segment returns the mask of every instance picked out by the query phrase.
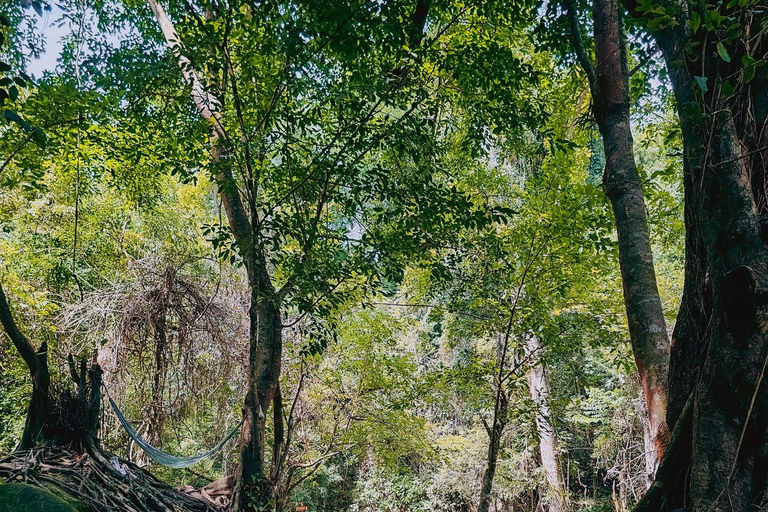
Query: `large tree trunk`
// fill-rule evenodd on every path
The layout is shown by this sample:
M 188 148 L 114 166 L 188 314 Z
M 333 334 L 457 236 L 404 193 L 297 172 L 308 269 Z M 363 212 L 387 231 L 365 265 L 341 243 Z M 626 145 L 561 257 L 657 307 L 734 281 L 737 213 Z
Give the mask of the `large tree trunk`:
M 233 510 L 249 511 L 254 510 L 264 510 L 273 506 L 276 498 L 274 494 L 276 482 L 271 480 L 265 464 L 265 438 L 267 411 L 274 398 L 278 384 L 282 357 L 282 326 L 279 304 L 266 298 L 253 295 L 251 311 L 251 333 L 249 387 L 245 400 L 246 417 L 241 436 L 241 466 L 237 474 L 233 503 Z
M 581 40 L 576 13 L 570 0 L 566 0 L 573 29 L 574 46 L 581 64 L 588 76 L 593 104 L 593 113 L 603 140 L 606 162 L 603 180 L 605 191 L 611 203 L 618 237 L 618 249 L 630 338 L 646 404 L 652 441 L 658 458 L 663 455 L 669 438 L 669 430 L 666 420 L 670 345 L 656 279 L 643 191 L 635 160 L 630 122 L 629 77 L 618 0 L 594 0 L 593 11 L 595 38 L 595 67 L 591 64 Z
M 768 250 L 765 245 L 766 191 L 766 79 L 765 67 L 749 82 L 749 54 L 755 61 L 768 57 L 768 44 L 764 32 L 768 14 L 759 1 L 743 7 L 734 2 L 727 7 L 715 2 L 702 2 L 679 14 L 675 24 L 666 24 L 654 34 L 665 59 L 677 101 L 684 146 L 686 217 L 686 269 L 683 301 L 673 339 L 672 376 L 678 381 L 669 405 L 676 418 L 674 447 L 660 465 L 664 467 L 638 509 L 644 510 L 684 509 L 689 510 L 751 510 L 765 505 L 768 482 L 768 390 L 765 385 L 765 372 L 768 361 Z M 691 11 L 702 17 L 713 10 L 728 20 L 722 30 L 704 23 L 694 33 L 689 18 Z M 724 29 L 738 21 L 736 34 L 725 35 Z M 627 2 L 634 15 L 643 16 L 634 1 Z
M 526 373 L 530 395 L 535 407 L 535 420 L 539 441 L 539 449 L 542 465 L 547 483 L 549 502 L 549 512 L 564 512 L 567 508 L 567 492 L 562 479 L 556 432 L 551 421 L 551 411 L 548 404 L 549 387 L 543 364 L 536 354 L 540 352 L 541 346 L 537 337 L 532 334 L 528 337 L 526 351 L 527 357 L 532 358 L 533 363 Z

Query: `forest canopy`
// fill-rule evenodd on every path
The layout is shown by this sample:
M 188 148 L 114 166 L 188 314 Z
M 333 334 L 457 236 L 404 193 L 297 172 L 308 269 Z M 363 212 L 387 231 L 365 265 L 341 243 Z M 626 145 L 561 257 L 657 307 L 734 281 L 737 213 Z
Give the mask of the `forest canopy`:
M 762 0 L 301 0 L 9 0 L 0 11 L 0 510 L 155 511 L 404 511 L 507 512 L 760 510 L 768 504 L 768 196 L 768 8 Z

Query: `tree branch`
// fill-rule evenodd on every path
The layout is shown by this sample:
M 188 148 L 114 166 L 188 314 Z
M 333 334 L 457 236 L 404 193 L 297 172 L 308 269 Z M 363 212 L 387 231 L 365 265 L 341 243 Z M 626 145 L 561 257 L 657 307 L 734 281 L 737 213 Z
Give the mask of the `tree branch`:
M 573 4 L 572 0 L 563 0 L 570 23 L 572 38 L 572 46 L 575 54 L 580 65 L 586 74 L 589 82 L 591 92 L 594 98 L 597 92 L 597 84 L 595 70 L 594 66 L 590 60 L 582 39 L 580 25 L 578 19 L 578 15 Z
M 181 40 L 171 20 L 158 0 L 147 0 L 166 41 L 168 48 L 177 55 L 179 67 L 185 80 L 191 87 L 192 100 L 200 116 L 211 125 L 211 144 L 215 160 L 221 160 L 221 148 L 217 147 L 220 140 L 224 144 L 227 140 L 227 135 L 221 122 L 218 103 L 215 99 L 205 88 L 190 60 L 182 52 Z M 227 165 L 221 164 L 216 178 L 229 222 L 236 240 L 243 248 L 250 240 L 251 231 L 250 223 L 230 170 Z
M 0 321 L 9 337 L 27 365 L 35 383 L 40 376 L 42 368 L 34 347 L 31 343 L 18 328 L 13 317 L 2 286 L 0 284 Z

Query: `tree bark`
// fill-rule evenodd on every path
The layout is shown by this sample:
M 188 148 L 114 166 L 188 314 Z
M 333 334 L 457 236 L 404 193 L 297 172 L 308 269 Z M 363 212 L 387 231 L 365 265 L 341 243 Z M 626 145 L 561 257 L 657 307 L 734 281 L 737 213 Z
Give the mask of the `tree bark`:
M 527 339 L 526 355 L 533 361 L 530 368 L 526 373 L 530 395 L 535 407 L 535 420 L 539 441 L 539 451 L 548 489 L 549 503 L 549 512 L 563 512 L 568 509 L 567 491 L 563 482 L 559 457 L 557 437 L 554 426 L 550 420 L 551 416 L 551 411 L 548 404 L 549 386 L 543 364 L 536 354 L 540 352 L 541 346 L 537 337 L 531 333 Z
M 751 80 L 747 55 L 756 60 L 768 57 L 768 43 L 763 33 L 768 16 L 759 3 L 722 5 L 708 0 L 676 11 L 675 24 L 665 24 L 652 33 L 663 53 L 676 98 L 684 146 L 684 178 L 686 209 L 686 268 L 684 294 L 673 339 L 672 377 L 680 377 L 670 403 L 679 424 L 679 440 L 661 464 L 666 469 L 657 478 L 638 510 L 749 510 L 765 505 L 768 474 L 768 390 L 765 385 L 765 372 L 768 359 L 768 253 L 765 232 L 766 204 L 766 77 L 764 68 Z M 694 31 L 691 15 L 704 16 L 713 11 L 728 20 L 726 25 L 738 22 L 737 33 L 725 36 L 724 29 L 703 24 Z M 636 1 L 625 1 L 634 15 L 650 20 L 654 15 L 639 11 Z M 673 7 L 660 1 L 661 8 Z
M 251 344 L 249 364 L 249 387 L 245 400 L 245 411 L 246 417 L 241 436 L 241 465 L 236 477 L 236 483 L 233 498 L 233 510 L 249 511 L 266 509 L 274 506 L 274 495 L 275 483 L 269 477 L 265 462 L 265 452 L 266 412 L 274 399 L 279 379 L 282 356 L 282 324 L 279 304 L 268 299 L 259 297 L 255 291 L 252 295 L 251 318 Z
M 273 483 L 269 481 L 264 460 L 266 416 L 275 393 L 281 370 L 282 354 L 282 336 L 281 299 L 275 291 L 268 273 L 266 260 L 256 219 L 249 217 L 240 195 L 226 157 L 228 152 L 227 137 L 221 122 L 218 102 L 206 89 L 191 62 L 183 53 L 179 36 L 165 10 L 157 0 L 147 1 L 160 27 L 170 51 L 176 54 L 184 78 L 191 88 L 192 99 L 199 116 L 210 124 L 211 154 L 218 165 L 216 179 L 223 205 L 239 251 L 247 268 L 251 292 L 248 389 L 244 401 L 245 422 L 241 432 L 241 462 L 237 475 L 232 510 L 242 511 L 263 510 L 273 503 Z
M 85 360 L 81 361 L 80 372 L 76 368 L 73 357 L 69 356 L 69 368 L 74 387 L 74 393 L 66 387 L 51 397 L 50 375 L 47 359 L 47 344 L 43 342 L 37 352 L 18 327 L 14 319 L 4 291 L 0 284 L 0 322 L 30 370 L 32 378 L 32 392 L 24 429 L 18 449 L 24 450 L 51 445 L 72 448 L 80 450 L 98 445 L 97 435 L 101 397 L 101 368 L 95 363 L 88 371 Z M 73 422 L 72 417 L 80 420 Z
M 640 178 L 635 161 L 630 121 L 629 80 L 624 39 L 617 0 L 594 0 L 593 11 L 595 38 L 595 67 L 591 63 L 581 40 L 576 13 L 570 0 L 565 0 L 571 21 L 575 52 L 588 77 L 593 103 L 592 110 L 603 140 L 606 162 L 603 179 L 604 189 L 611 203 L 617 232 L 620 265 L 630 338 L 648 413 L 651 438 L 658 457 L 663 456 L 669 437 L 669 427 L 666 423 L 670 345 L 656 279 L 645 202 Z
M 37 350 L 18 328 L 12 315 L 4 290 L 0 284 L 0 322 L 17 350 L 28 367 L 32 380 L 32 392 L 25 425 L 18 449 L 30 449 L 46 442 L 45 426 L 49 410 L 50 386 L 50 375 L 47 363 L 47 345 L 44 341 Z
M 488 512 L 490 507 L 492 494 L 493 483 L 497 466 L 502 436 L 507 423 L 508 405 L 508 399 L 504 390 L 501 390 L 497 395 L 497 397 L 491 426 L 486 425 L 486 430 L 489 437 L 489 443 L 487 452 L 486 463 L 481 482 L 480 497 L 477 512 Z

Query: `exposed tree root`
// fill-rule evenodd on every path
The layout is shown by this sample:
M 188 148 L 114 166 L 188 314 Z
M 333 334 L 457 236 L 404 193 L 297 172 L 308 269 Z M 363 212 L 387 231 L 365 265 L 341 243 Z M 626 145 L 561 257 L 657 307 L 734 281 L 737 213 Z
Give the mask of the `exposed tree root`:
M 195 492 L 188 493 L 173 489 L 136 465 L 89 446 L 88 452 L 83 454 L 59 448 L 46 448 L 18 451 L 0 458 L 0 477 L 7 482 L 21 482 L 46 488 L 55 492 L 63 493 L 80 502 L 93 512 L 219 512 L 224 509 L 212 501 L 206 501 L 203 494 Z

